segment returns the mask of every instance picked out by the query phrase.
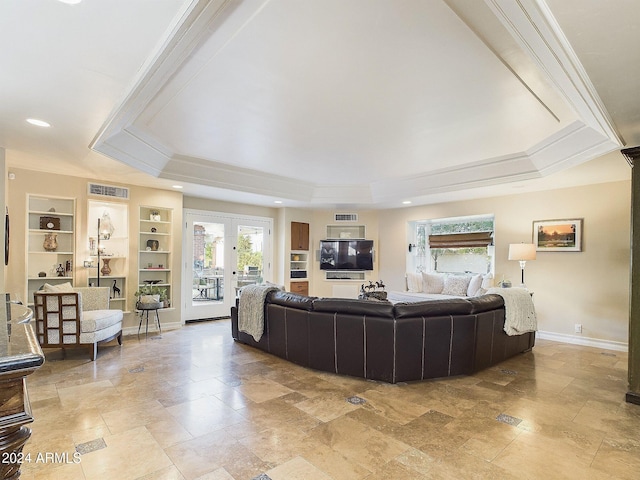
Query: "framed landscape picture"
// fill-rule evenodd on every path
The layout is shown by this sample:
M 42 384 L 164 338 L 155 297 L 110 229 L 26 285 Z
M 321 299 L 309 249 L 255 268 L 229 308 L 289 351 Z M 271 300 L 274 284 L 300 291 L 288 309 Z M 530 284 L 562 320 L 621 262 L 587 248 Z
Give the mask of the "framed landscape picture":
M 555 220 L 533 221 L 533 242 L 536 247 L 536 251 L 569 252 L 578 252 L 582 251 L 582 227 L 583 219 L 563 219 L 559 220 Z

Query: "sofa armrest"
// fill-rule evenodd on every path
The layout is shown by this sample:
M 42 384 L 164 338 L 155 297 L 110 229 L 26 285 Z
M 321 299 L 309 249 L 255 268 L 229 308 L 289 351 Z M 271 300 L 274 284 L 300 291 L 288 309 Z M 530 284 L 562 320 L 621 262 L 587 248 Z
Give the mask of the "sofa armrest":
M 77 287 L 73 290 L 82 296 L 82 311 L 101 310 L 105 310 L 109 309 L 110 289 L 109 287 Z

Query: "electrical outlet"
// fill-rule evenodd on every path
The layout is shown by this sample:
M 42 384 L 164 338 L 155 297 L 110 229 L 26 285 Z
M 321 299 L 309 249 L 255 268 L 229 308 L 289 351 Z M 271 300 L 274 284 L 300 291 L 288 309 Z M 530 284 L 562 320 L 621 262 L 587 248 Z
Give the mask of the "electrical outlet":
M 580 324 L 575 324 L 575 333 L 582 333 L 582 325 Z

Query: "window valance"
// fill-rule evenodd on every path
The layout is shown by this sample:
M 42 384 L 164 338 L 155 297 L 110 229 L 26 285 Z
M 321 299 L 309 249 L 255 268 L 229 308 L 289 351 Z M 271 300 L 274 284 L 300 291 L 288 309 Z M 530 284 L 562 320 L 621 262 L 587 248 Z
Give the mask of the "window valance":
M 429 235 L 429 244 L 430 248 L 458 248 L 485 247 L 493 244 L 493 232 L 474 232 L 470 233 L 457 233 L 451 234 Z

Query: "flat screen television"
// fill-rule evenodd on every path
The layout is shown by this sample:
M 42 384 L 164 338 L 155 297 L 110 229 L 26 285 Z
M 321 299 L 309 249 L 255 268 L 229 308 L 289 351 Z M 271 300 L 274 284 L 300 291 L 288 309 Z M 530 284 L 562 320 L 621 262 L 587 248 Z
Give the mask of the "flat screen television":
M 322 240 L 320 243 L 320 270 L 373 270 L 373 240 Z

